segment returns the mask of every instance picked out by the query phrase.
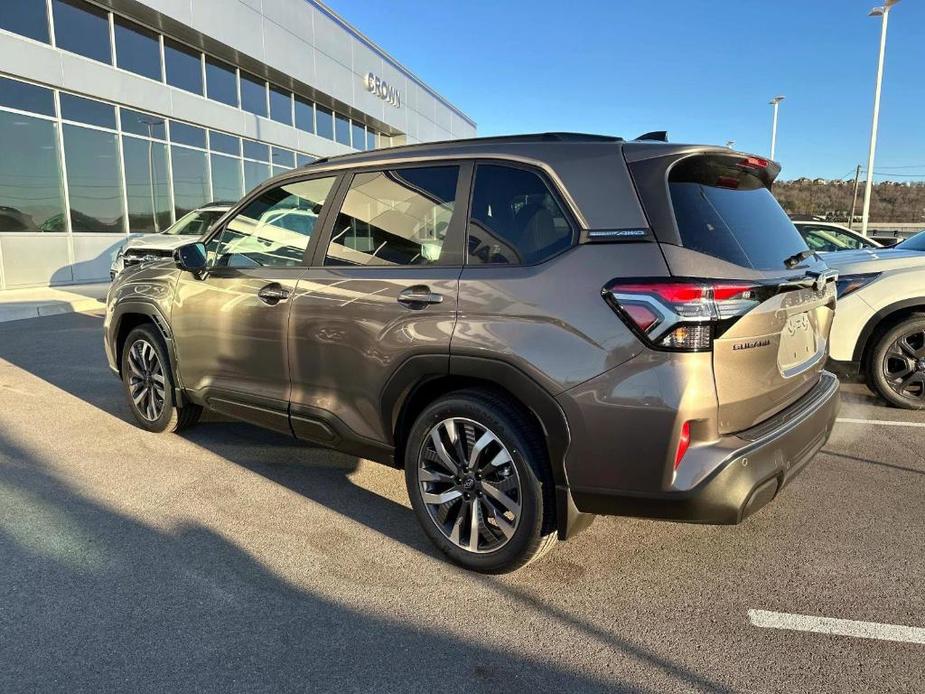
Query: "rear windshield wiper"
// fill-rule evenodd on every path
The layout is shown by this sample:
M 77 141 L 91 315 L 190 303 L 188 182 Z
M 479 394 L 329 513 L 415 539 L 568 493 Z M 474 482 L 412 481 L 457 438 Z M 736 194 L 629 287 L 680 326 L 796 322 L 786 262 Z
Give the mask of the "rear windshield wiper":
M 784 262 L 785 266 L 789 269 L 794 267 L 804 260 L 815 255 L 815 251 L 809 250 L 803 250 L 785 259 Z

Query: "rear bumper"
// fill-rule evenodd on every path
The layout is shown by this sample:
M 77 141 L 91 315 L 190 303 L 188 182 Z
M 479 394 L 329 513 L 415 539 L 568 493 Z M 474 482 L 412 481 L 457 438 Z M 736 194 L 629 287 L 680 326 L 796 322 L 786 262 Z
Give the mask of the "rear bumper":
M 702 456 L 715 456 L 721 460 L 708 477 L 689 490 L 676 492 L 648 493 L 571 488 L 576 508 L 581 512 L 608 515 L 627 515 L 699 523 L 736 524 L 768 503 L 796 476 L 825 444 L 831 434 L 839 407 L 839 383 L 834 374 L 823 372 L 819 384 L 799 401 L 770 420 L 737 435 L 726 437 L 698 453 Z

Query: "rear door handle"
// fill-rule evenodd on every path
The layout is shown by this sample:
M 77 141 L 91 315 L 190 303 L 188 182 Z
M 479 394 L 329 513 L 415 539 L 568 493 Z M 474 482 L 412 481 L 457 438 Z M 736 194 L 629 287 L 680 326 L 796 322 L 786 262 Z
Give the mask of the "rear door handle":
M 281 284 L 275 282 L 267 285 L 260 289 L 257 295 L 260 300 L 267 305 L 274 306 L 285 301 L 289 298 L 290 294 L 289 290 L 285 289 Z
M 428 286 L 424 285 L 417 285 L 404 289 L 398 296 L 398 302 L 410 308 L 417 309 L 423 308 L 429 304 L 438 304 L 443 302 L 444 298 L 442 294 L 432 292 Z

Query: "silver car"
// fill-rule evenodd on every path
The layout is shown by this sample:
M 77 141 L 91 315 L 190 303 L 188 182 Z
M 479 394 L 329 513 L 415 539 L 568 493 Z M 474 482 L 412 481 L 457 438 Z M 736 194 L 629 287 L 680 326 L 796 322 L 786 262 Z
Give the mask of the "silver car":
M 839 272 L 838 289 L 838 307 L 831 331 L 831 357 L 838 372 L 864 375 L 870 388 L 895 406 L 911 409 L 925 409 L 925 233 L 921 233 L 892 248 L 855 250 L 826 254 L 826 264 Z
M 216 221 L 230 209 L 233 203 L 212 203 L 192 211 L 183 216 L 167 229 L 161 232 L 132 236 L 121 246 L 114 257 L 110 271 L 110 279 L 114 279 L 126 266 L 137 264 L 145 260 L 171 257 L 175 249 L 204 235 Z

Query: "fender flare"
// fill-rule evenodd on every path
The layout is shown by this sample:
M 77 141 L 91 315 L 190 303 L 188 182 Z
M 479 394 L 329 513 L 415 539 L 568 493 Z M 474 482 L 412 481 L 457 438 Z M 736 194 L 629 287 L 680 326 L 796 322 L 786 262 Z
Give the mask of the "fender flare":
M 181 384 L 174 341 L 168 320 L 157 303 L 151 300 L 134 298 L 118 302 L 113 308 L 111 322 L 112 328 L 109 335 L 111 351 L 115 358 L 117 368 L 121 368 L 120 357 L 117 348 L 123 318 L 127 315 L 140 315 L 147 316 L 158 329 L 165 341 L 171 368 L 175 381 L 174 393 L 178 403 L 183 403 L 186 398 Z
M 860 363 L 863 358 L 869 341 L 878 326 L 885 320 L 894 314 L 900 311 L 911 308 L 920 307 L 925 311 L 925 297 L 916 297 L 918 298 L 905 299 L 891 304 L 875 312 L 864 326 L 860 333 L 853 352 L 853 361 Z

